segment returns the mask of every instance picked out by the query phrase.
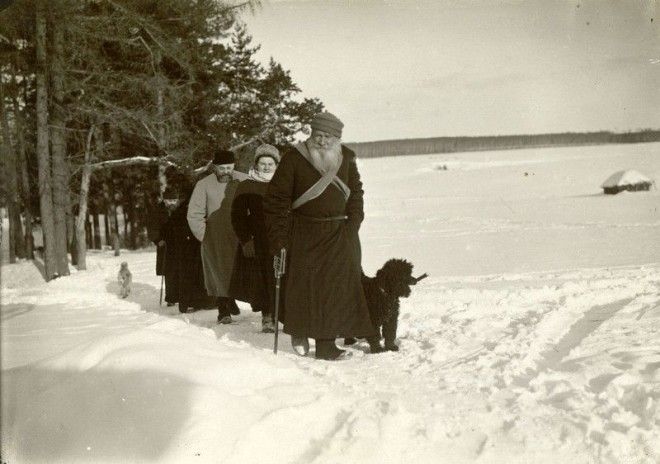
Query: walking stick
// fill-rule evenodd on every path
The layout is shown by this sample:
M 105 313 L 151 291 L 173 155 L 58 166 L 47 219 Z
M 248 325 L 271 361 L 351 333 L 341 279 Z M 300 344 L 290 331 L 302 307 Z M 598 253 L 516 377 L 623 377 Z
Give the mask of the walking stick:
M 163 255 L 162 270 L 163 274 L 161 276 L 160 297 L 159 302 L 159 306 L 162 306 L 163 294 L 164 279 L 165 265 L 165 252 L 166 254 L 165 247 L 167 245 L 162 245 L 158 248 L 162 247 L 163 249 Z
M 279 311 L 280 293 L 281 277 L 285 274 L 286 258 L 286 248 L 281 248 L 279 255 L 274 257 L 275 288 L 274 322 L 275 324 L 274 339 L 274 347 L 273 352 L 277 355 L 278 345 L 279 321 Z
M 164 275 L 161 275 L 161 279 L 160 294 L 159 306 L 162 306 L 163 293 Z

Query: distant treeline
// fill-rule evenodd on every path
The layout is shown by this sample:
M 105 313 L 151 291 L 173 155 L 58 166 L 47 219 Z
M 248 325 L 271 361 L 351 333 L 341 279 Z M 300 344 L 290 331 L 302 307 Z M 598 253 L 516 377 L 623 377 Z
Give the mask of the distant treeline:
M 442 153 L 494 150 L 519 149 L 528 148 L 558 146 L 630 143 L 643 143 L 660 141 L 660 130 L 645 130 L 636 132 L 616 133 L 610 132 L 564 133 L 525 135 L 484 136 L 468 137 L 442 137 L 390 140 L 352 143 L 347 144 L 358 156 L 364 158 L 403 155 Z

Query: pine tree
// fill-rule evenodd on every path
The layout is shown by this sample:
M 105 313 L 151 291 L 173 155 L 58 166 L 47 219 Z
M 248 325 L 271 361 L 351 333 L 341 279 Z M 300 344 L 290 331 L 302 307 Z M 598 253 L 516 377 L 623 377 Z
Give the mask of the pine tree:
M 0 63 L 2 84 L 10 83 L 7 76 L 15 76 L 16 85 L 10 85 L 3 103 L 12 102 L 9 130 L 15 137 L 13 152 L 25 155 L 23 162 L 16 165 L 23 185 L 31 167 L 39 165 L 39 184 L 22 186 L 24 214 L 31 208 L 30 193 L 38 192 L 39 216 L 45 236 L 47 278 L 69 272 L 61 253 L 75 240 L 79 269 L 85 268 L 87 212 L 115 211 L 120 205 L 130 223 L 123 230 L 130 233 L 129 244 L 140 243 L 138 210 L 145 210 L 172 177 L 168 171 L 191 172 L 208 161 L 212 151 L 219 145 L 235 149 L 260 140 L 284 143 L 322 106 L 317 99 L 296 100 L 300 91 L 286 71 L 273 60 L 266 69 L 255 61 L 257 49 L 244 26 L 236 25 L 236 12 L 257 2 L 251 1 L 234 6 L 215 0 L 27 0 L 14 4 L 0 16 L 0 36 L 7 38 L 14 58 L 10 67 Z M 75 222 L 66 216 L 75 211 L 77 215 Z

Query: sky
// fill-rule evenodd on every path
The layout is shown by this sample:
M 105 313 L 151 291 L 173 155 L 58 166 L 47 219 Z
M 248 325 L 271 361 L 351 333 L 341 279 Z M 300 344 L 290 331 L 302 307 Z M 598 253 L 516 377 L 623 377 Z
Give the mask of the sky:
M 660 2 L 655 0 L 539 0 L 519 1 L 453 0 L 381 0 L 265 1 L 254 13 L 246 12 L 242 18 L 256 42 L 262 46 L 258 56 L 265 64 L 271 56 L 289 71 L 305 97 L 317 97 L 345 123 L 343 139 L 348 142 L 418 137 L 490 135 L 577 131 L 660 129 Z

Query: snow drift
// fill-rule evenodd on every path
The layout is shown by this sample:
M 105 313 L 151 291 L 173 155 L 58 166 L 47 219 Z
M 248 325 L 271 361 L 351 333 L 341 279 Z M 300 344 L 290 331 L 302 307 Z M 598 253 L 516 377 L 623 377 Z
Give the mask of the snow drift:
M 45 284 L 30 262 L 2 266 L 2 460 L 11 463 L 345 463 L 623 463 L 650 464 L 660 461 L 660 221 L 658 191 L 609 198 L 593 188 L 623 158 L 654 176 L 660 174 L 659 144 L 609 147 L 550 149 L 361 160 L 367 216 L 361 232 L 365 272 L 372 274 L 389 257 L 411 259 L 417 273 L 430 273 L 402 303 L 399 336 L 401 352 L 370 355 L 365 342 L 352 347 L 353 359 L 338 363 L 317 361 L 292 355 L 285 336 L 278 356 L 272 354 L 272 335 L 260 334 L 260 318 L 244 306 L 235 326 L 218 326 L 212 310 L 183 315 L 158 305 L 159 278 L 154 275 L 155 252 L 90 253 L 89 270 Z M 127 261 L 134 277 L 134 289 L 127 301 L 119 298 L 115 277 L 120 261 Z M 433 169 L 438 163 L 450 166 L 447 171 Z

